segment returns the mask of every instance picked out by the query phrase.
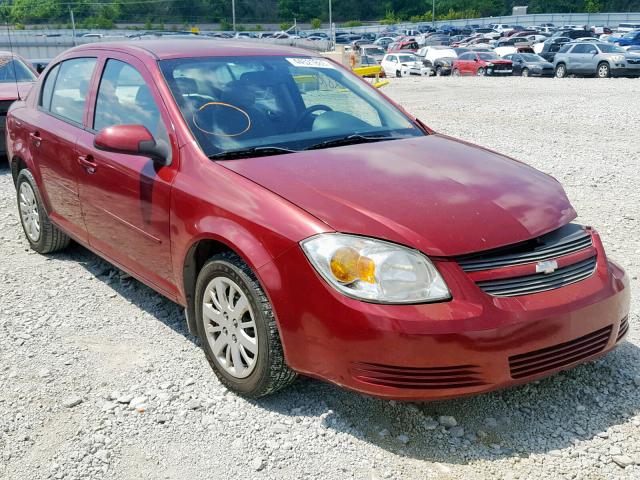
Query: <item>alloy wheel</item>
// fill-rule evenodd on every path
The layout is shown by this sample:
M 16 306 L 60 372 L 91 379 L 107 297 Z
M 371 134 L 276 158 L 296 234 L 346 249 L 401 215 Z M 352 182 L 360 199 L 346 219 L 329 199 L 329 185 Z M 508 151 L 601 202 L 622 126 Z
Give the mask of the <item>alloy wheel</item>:
M 482 67 L 478 68 L 478 69 L 476 73 L 477 76 L 484 76 L 485 74 L 485 72 L 483 68 Z
M 555 73 L 557 78 L 564 78 L 566 75 L 566 67 L 562 64 L 561 64 L 556 67 L 556 71 Z
M 32 242 L 38 242 L 41 230 L 39 213 L 37 201 L 32 186 L 27 182 L 22 182 L 19 189 L 19 209 L 20 217 L 26 233 Z
M 604 64 L 599 65 L 598 68 L 598 77 L 601 78 L 608 78 L 609 74 L 609 67 L 608 65 L 603 63 Z
M 526 68 L 525 67 L 522 71 L 522 76 L 525 77 L 529 77 L 529 70 Z
M 258 356 L 258 342 L 254 315 L 247 297 L 240 287 L 231 279 L 224 277 L 216 277 L 210 281 L 205 290 L 202 305 L 202 311 L 207 340 L 218 364 L 230 375 L 236 378 L 246 378 L 251 374 L 255 367 Z

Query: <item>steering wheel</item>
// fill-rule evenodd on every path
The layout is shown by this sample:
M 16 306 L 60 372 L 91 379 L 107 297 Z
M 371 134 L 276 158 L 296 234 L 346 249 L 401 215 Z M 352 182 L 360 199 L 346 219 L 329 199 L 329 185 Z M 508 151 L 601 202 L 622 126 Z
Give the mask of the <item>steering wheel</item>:
M 301 131 L 313 113 L 317 111 L 325 111 L 323 112 L 334 111 L 331 107 L 321 104 L 316 104 L 305 109 L 305 110 L 298 118 L 296 122 L 296 130 Z

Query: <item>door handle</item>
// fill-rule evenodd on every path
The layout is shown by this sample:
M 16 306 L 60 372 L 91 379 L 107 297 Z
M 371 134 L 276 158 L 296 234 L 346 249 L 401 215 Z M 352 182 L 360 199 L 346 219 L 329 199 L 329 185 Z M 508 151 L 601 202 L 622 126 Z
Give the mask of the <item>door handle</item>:
M 30 132 L 29 135 L 30 138 L 32 143 L 35 147 L 39 147 L 41 143 L 42 139 L 39 132 L 37 131 L 35 132 Z
M 90 174 L 94 174 L 97 170 L 98 164 L 93 161 L 93 157 L 90 155 L 82 155 L 77 157 L 77 161 L 79 165 L 83 168 Z

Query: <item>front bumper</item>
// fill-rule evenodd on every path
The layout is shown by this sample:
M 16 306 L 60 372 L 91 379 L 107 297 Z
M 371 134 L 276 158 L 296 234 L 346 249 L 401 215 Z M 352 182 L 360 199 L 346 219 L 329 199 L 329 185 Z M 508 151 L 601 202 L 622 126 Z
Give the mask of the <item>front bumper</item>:
M 629 304 L 628 280 L 622 268 L 607 260 L 598 240 L 598 264 L 593 274 L 583 281 L 547 292 L 508 298 L 493 297 L 481 291 L 454 261 L 437 261 L 436 265 L 449 285 L 452 295 L 452 301 L 417 305 L 385 305 L 366 303 L 345 297 L 326 284 L 310 265 L 299 247 L 294 247 L 273 262 L 261 267 L 259 274 L 274 307 L 288 364 L 296 371 L 370 395 L 401 400 L 419 400 L 440 399 L 485 392 L 533 380 L 574 366 L 602 355 L 614 348 L 626 331 L 623 319 L 628 318 Z
M 619 64 L 611 64 L 611 76 L 618 76 L 622 77 L 627 76 L 632 77 L 636 77 L 640 76 L 640 63 L 631 64 L 627 62 L 623 62 Z

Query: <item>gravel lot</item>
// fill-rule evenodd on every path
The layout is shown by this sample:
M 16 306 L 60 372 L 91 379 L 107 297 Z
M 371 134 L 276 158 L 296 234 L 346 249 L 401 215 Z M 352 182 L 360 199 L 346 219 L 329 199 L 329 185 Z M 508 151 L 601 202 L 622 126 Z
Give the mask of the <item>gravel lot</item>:
M 473 78 L 410 78 L 393 80 L 386 92 L 438 131 L 473 141 L 521 159 L 561 180 L 580 215 L 579 221 L 598 227 L 610 255 L 624 265 L 631 277 L 633 299 L 629 340 L 604 359 L 523 387 L 455 401 L 420 404 L 406 404 L 367 398 L 315 380 L 303 379 L 284 392 L 260 401 L 247 401 L 227 393 L 216 380 L 194 339 L 187 333 L 181 309 L 76 245 L 64 253 L 46 257 L 30 252 L 19 225 L 12 181 L 5 165 L 0 172 L 0 479 L 184 479 L 225 478 L 419 479 L 640 478 L 640 335 L 638 330 L 640 282 L 640 138 L 637 133 L 640 104 L 640 80 Z

